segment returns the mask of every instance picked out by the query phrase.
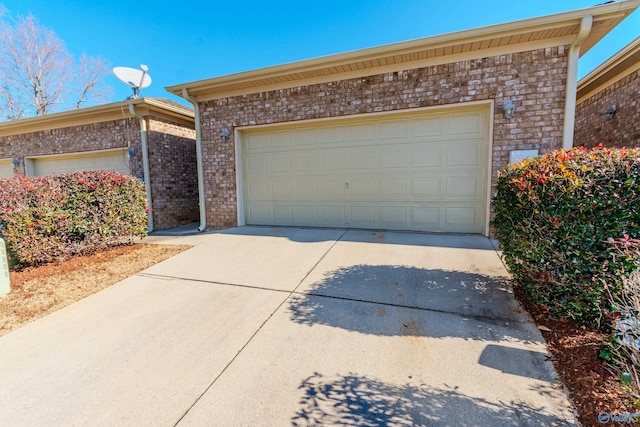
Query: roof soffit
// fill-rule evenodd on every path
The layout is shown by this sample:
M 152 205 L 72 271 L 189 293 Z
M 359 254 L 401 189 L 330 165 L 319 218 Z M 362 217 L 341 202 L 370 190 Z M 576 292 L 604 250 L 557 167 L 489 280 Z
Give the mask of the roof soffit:
M 577 88 L 577 103 L 581 102 L 632 73 L 640 68 L 640 37 L 638 37 L 607 60 L 579 81 Z
M 640 0 L 629 0 L 581 10 L 458 32 L 312 59 L 167 87 L 168 91 L 180 96 L 184 87 L 195 100 L 215 99 L 227 96 L 295 86 L 307 82 L 330 81 L 385 72 L 389 70 L 404 70 L 432 64 L 453 62 L 464 59 L 480 58 L 498 54 L 511 53 L 545 47 L 571 44 L 579 32 L 582 16 L 594 16 L 592 30 L 581 46 L 580 55 L 584 54 L 613 28 L 640 5 Z
M 129 110 L 130 103 L 135 106 L 136 113 L 144 117 L 151 116 L 173 121 L 188 126 L 194 126 L 194 115 L 193 111 L 175 106 L 150 98 L 140 98 L 133 100 L 128 100 L 120 102 L 50 114 L 5 122 L 0 122 L 0 137 L 69 127 L 126 119 L 134 117 Z

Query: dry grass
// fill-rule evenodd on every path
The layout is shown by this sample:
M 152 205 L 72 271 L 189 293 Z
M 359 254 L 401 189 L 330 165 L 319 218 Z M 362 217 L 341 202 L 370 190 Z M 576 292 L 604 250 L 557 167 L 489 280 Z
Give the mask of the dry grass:
M 136 244 L 129 246 L 117 247 L 91 255 L 79 257 L 69 261 L 55 265 L 46 265 L 10 273 L 11 291 L 8 295 L 0 296 L 0 336 L 5 334 L 29 322 L 51 313 L 114 284 L 147 268 L 189 248 L 188 246 Z

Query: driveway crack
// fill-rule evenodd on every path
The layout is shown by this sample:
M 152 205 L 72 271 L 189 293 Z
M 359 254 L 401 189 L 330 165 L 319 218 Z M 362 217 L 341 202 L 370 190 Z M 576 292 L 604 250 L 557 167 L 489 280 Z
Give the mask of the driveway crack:
M 306 279 L 311 273 L 324 259 L 327 255 L 335 246 L 349 231 L 349 229 L 345 229 L 345 230 L 335 241 L 310 269 L 300 281 L 296 287 L 291 291 L 289 297 L 297 293 L 297 290 Z
M 282 301 L 266 318 L 232 358 L 219 373 L 185 411 L 175 423 L 174 427 L 178 426 L 191 410 L 203 397 L 234 362 L 254 338 L 280 309 L 296 292 L 300 286 L 309 275 L 344 236 L 345 236 L 349 229 L 345 229 L 344 231 L 309 270 L 292 291 L 280 291 L 281 292 L 286 292 L 287 296 Z M 167 278 L 174 279 L 167 276 L 163 276 L 147 275 L 162 278 Z M 241 286 L 243 285 L 225 284 L 221 285 L 237 286 Z M 242 286 L 246 288 L 250 286 Z

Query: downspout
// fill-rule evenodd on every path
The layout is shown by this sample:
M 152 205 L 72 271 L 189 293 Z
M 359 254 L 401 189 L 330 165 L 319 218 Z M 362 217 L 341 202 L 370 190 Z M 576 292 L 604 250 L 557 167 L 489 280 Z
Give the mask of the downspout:
M 129 110 L 131 114 L 138 118 L 140 123 L 141 141 L 143 168 L 143 178 L 146 189 L 146 194 L 149 208 L 152 208 L 152 199 L 151 186 L 149 162 L 148 149 L 148 136 L 147 123 L 146 119 L 135 111 L 135 107 L 133 103 L 129 103 Z M 151 233 L 154 229 L 153 214 L 153 210 L 150 210 L 148 217 L 148 233 Z
M 580 55 L 580 48 L 582 43 L 589 34 L 592 28 L 593 16 L 588 15 L 582 18 L 580 24 L 580 29 L 576 38 L 570 47 L 569 51 L 567 69 L 567 78 L 565 99 L 564 126 L 562 149 L 571 149 L 573 145 L 576 105 L 577 80 L 578 72 L 578 63 Z
M 194 106 L 196 141 L 197 175 L 199 202 L 200 224 L 197 231 L 203 232 L 206 228 L 207 224 L 205 199 L 204 176 L 201 133 L 200 122 L 200 110 L 198 102 L 189 95 L 187 88 L 182 88 L 182 96 Z

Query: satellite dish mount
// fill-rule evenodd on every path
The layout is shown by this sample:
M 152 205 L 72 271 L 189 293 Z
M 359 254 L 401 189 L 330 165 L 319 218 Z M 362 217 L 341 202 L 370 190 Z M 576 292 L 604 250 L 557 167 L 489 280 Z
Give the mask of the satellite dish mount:
M 113 71 L 117 78 L 132 88 L 133 92 L 132 96 L 126 99 L 136 99 L 140 98 L 140 90 L 149 86 L 152 81 L 151 77 L 148 73 L 147 75 L 148 69 L 147 65 L 141 64 L 139 69 L 124 67 L 115 67 Z

